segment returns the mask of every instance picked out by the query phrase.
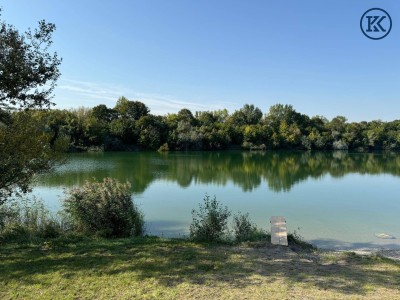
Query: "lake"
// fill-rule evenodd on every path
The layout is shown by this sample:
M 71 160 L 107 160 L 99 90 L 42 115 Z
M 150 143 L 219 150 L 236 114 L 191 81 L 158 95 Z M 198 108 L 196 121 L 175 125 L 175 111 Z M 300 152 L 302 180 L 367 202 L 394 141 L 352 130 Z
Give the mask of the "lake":
M 147 233 L 169 237 L 176 237 L 188 234 L 191 217 L 191 210 L 198 207 L 205 195 L 215 196 L 234 213 L 249 213 L 252 220 L 259 226 L 265 229 L 270 229 L 269 218 L 273 216 L 286 216 L 289 231 L 296 231 L 308 241 L 322 248 L 352 249 L 359 248 L 383 248 L 400 249 L 400 155 L 391 153 L 302 152 L 287 152 L 283 151 L 257 152 L 225 151 L 227 152 L 171 152 L 167 153 L 149 152 L 118 152 L 69 154 L 65 164 L 59 167 L 51 174 L 40 176 L 33 193 L 43 199 L 51 211 L 58 211 L 61 207 L 64 189 L 81 185 L 87 180 L 111 177 L 130 182 L 132 186 L 133 198 L 145 214 Z M 391 235 L 394 239 L 383 239 L 375 236 L 380 233 Z

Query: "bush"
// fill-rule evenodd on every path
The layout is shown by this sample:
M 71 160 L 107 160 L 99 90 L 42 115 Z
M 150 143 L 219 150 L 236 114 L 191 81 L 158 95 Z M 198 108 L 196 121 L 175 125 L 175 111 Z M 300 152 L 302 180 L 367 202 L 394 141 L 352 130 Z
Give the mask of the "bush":
M 42 201 L 35 198 L 31 199 L 17 198 L 0 207 L 0 237 L 2 241 L 26 243 L 36 241 L 43 238 L 57 238 L 64 230 L 62 221 L 58 218 L 54 217 L 45 207 Z
M 210 199 L 210 196 L 206 195 L 203 199 L 204 203 L 199 205 L 199 210 L 192 210 L 192 216 L 193 220 L 190 226 L 190 237 L 197 241 L 207 241 L 209 242 L 222 241 L 227 234 L 228 233 L 227 222 L 230 215 L 231 214 L 227 207 L 222 207 L 221 203 L 217 201 L 215 195 L 213 199 Z
M 159 147 L 158 151 L 161 152 L 168 152 L 169 150 L 169 148 L 168 143 L 165 143 Z
M 336 141 L 334 141 L 332 146 L 333 150 L 348 150 L 348 146 L 344 141 L 340 140 Z
M 304 250 L 312 250 L 316 249 L 313 245 L 305 241 L 303 237 L 299 234 L 299 232 L 295 230 L 293 233 L 288 233 L 288 237 L 287 235 L 289 247 L 293 250 L 299 250 L 297 249 Z M 299 230 L 301 229 L 299 228 L 298 228 Z
M 102 182 L 86 182 L 82 188 L 73 188 L 67 192 L 68 197 L 64 201 L 65 211 L 71 218 L 76 230 L 85 233 L 91 233 L 105 237 L 120 237 L 139 236 L 143 234 L 144 230 L 144 224 L 143 215 L 131 199 L 130 184 L 128 183 L 123 184 L 116 180 L 111 178 L 104 178 Z
M 265 239 L 268 237 L 267 233 L 260 229 L 253 223 L 251 221 L 248 213 L 243 214 L 239 213 L 233 217 L 233 230 L 235 239 L 237 242 L 250 241 L 257 241 Z

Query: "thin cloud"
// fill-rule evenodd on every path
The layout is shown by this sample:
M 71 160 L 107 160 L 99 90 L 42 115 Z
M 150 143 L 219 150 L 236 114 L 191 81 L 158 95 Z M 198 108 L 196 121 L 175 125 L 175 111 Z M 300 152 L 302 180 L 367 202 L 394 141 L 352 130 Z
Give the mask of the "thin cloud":
M 114 106 L 119 97 L 124 96 L 129 99 L 141 101 L 147 105 L 153 114 L 165 115 L 164 114 L 176 112 L 183 108 L 187 108 L 193 111 L 215 110 L 226 108 L 227 104 L 230 108 L 237 106 L 233 103 L 229 102 L 219 102 L 212 104 L 204 104 L 202 103 L 179 100 L 170 95 L 163 95 L 159 94 L 138 92 L 128 88 L 121 86 L 91 82 L 68 79 L 62 79 L 56 89 L 57 99 L 62 101 L 61 106 L 66 107 L 68 102 L 74 106 L 84 106 L 83 103 L 90 103 L 91 106 L 102 103 L 111 107 Z

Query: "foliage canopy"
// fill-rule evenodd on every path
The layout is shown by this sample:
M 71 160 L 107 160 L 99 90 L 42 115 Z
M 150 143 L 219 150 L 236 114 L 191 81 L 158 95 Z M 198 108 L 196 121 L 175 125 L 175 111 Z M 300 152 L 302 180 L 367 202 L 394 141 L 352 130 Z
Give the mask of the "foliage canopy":
M 0 19 L 0 109 L 19 108 L 48 108 L 52 105 L 51 98 L 57 80 L 60 75 L 59 67 L 61 61 L 56 52 L 52 54 L 48 52 L 49 48 L 52 43 L 52 33 L 56 29 L 55 25 L 51 23 L 46 23 L 43 19 L 39 23 L 38 28 L 21 33 L 13 26 Z
M 50 54 L 49 49 L 52 42 L 52 34 L 55 29 L 55 24 L 47 23 L 43 20 L 39 22 L 38 28 L 21 33 L 13 26 L 0 19 L 0 175 L 0 206 L 13 194 L 24 193 L 28 191 L 32 179 L 35 174 L 46 172 L 55 164 L 60 144 L 58 140 L 61 135 L 58 130 L 52 134 L 47 129 L 50 125 L 48 121 L 37 119 L 37 113 L 29 111 L 29 109 L 44 109 L 49 108 L 55 103 L 51 103 L 52 93 L 60 73 L 58 68 L 61 62 L 56 53 Z

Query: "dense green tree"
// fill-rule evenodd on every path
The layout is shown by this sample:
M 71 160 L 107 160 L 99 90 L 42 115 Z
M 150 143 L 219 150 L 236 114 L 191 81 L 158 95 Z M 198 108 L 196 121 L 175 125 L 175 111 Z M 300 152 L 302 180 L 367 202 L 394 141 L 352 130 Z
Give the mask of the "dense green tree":
M 124 143 L 129 145 L 137 143 L 138 135 L 138 130 L 136 126 L 136 121 L 135 121 L 131 119 L 116 119 L 110 122 L 110 134 L 118 138 Z
M 212 111 L 200 112 L 196 112 L 196 118 L 198 121 L 198 126 L 195 130 L 197 134 L 192 134 L 192 143 L 194 144 L 194 148 L 198 147 L 198 148 L 206 150 L 221 149 L 225 149 L 231 144 L 231 140 L 227 129 L 225 125 L 225 122 L 228 116 L 227 110 Z
M 88 121 L 87 120 L 92 117 L 91 116 L 91 110 L 83 107 L 81 107 L 76 109 L 72 109 L 71 112 L 73 116 L 74 117 L 69 120 L 71 126 L 73 126 L 73 129 L 71 131 L 71 137 L 73 141 L 75 146 L 82 147 L 88 146 L 89 145 L 89 141 L 88 134 L 86 131 L 89 127 L 90 126 L 87 126 Z
M 97 119 L 92 116 L 89 115 L 84 121 L 83 126 L 84 126 L 83 131 L 84 129 L 84 139 L 85 145 L 89 146 L 93 145 L 95 146 L 99 146 L 103 145 L 107 135 L 107 126 L 104 122 Z
M 343 139 L 349 147 L 350 148 L 354 149 L 361 148 L 365 147 L 367 144 L 366 127 L 366 123 L 360 123 L 352 122 L 352 123 L 346 125 L 345 131 L 343 135 Z
M 315 129 L 319 131 L 320 132 L 322 132 L 326 130 L 326 126 L 328 123 L 329 122 L 325 117 L 321 116 L 314 116 L 310 119 L 309 124 L 310 127 L 309 130 L 311 133 L 311 129 Z
M 170 131 L 171 131 L 177 128 L 178 122 L 179 122 L 179 118 L 177 114 L 173 113 L 174 114 L 167 114 L 164 118 L 165 123 L 168 125 Z
M 202 144 L 203 136 L 196 125 L 201 125 L 200 117 L 204 122 L 205 118 L 206 112 L 198 113 L 196 114 L 198 118 L 197 119 L 193 116 L 192 112 L 188 109 L 182 109 L 176 114 L 170 114 L 166 116 L 165 121 L 168 126 L 169 130 L 168 137 L 168 145 L 173 147 L 174 149 L 181 150 L 202 149 Z
M 366 133 L 368 141 L 368 146 L 372 149 L 376 148 L 380 148 L 383 146 L 383 142 L 385 134 L 385 127 L 383 122 L 381 121 L 373 121 L 368 124 L 368 128 Z
M 182 109 L 177 113 L 178 122 L 187 122 L 191 125 L 194 125 L 195 123 L 195 119 L 192 113 L 189 109 Z
M 197 137 L 194 132 L 194 129 L 191 124 L 189 120 L 185 119 L 182 119 L 178 124 L 176 131 L 178 132 L 176 143 L 177 148 L 180 149 L 186 150 L 190 149 L 195 142 L 197 142 Z M 192 139 L 196 139 L 195 141 Z
M 328 146 L 328 140 L 318 129 L 314 128 L 313 128 L 309 134 L 308 137 L 308 139 L 310 143 L 310 148 L 306 147 L 306 149 L 315 149 L 319 150 L 326 149 Z
M 228 109 L 220 109 L 222 110 L 217 110 L 212 112 L 213 115 L 216 120 L 217 123 L 225 123 L 227 121 L 229 114 L 227 110 Z
M 92 116 L 97 119 L 101 121 L 107 122 L 111 122 L 113 120 L 117 118 L 117 111 L 109 108 L 105 105 L 103 103 L 92 108 L 91 113 Z
M 0 126 L 0 205 L 4 203 L 10 196 L 29 191 L 32 179 L 34 175 L 49 171 L 60 159 L 58 153 L 66 148 L 65 140 L 60 138 L 54 141 L 53 146 L 49 145 L 53 135 L 45 131 L 44 124 L 34 117 L 32 113 L 28 112 L 21 112 L 11 114 L 11 123 L 6 126 L 4 125 Z
M 165 143 L 166 139 L 167 131 L 167 127 L 162 117 L 158 116 L 151 115 L 147 115 L 140 118 L 137 123 L 137 127 L 139 130 L 139 139 L 138 141 L 140 145 L 146 148 L 155 150 L 159 148 L 163 144 Z
M 261 119 L 262 118 L 262 114 L 261 110 L 253 105 L 246 104 L 239 110 L 234 112 L 230 118 L 230 122 L 235 126 L 240 126 L 257 124 Z
M 228 133 L 233 145 L 242 145 L 244 137 L 243 136 L 243 131 L 244 125 L 240 126 L 238 126 L 233 123 L 231 118 L 228 118 L 228 120 L 226 124 L 224 124 L 224 127 L 225 129 Z
M 37 29 L 21 33 L 13 26 L 0 19 L 0 175 L 0 204 L 4 203 L 10 196 L 20 193 L 26 193 L 29 189 L 33 176 L 50 170 L 58 160 L 57 154 L 64 139 L 60 138 L 61 134 L 54 120 L 44 121 L 28 109 L 41 109 L 50 108 L 52 93 L 60 73 L 58 68 L 61 62 L 56 53 L 50 54 L 48 50 L 52 42 L 52 34 L 55 29 L 55 25 L 41 20 Z M 47 129 L 46 124 L 51 124 Z
M 253 105 L 245 104 L 241 110 L 240 108 L 240 111 L 243 116 L 244 121 L 246 125 L 251 125 L 259 123 L 262 117 L 262 113 L 261 110 Z
M 268 113 L 266 117 L 266 124 L 271 127 L 275 130 L 279 127 L 282 122 L 286 122 L 287 125 L 290 125 L 294 123 L 299 123 L 301 116 L 302 115 L 295 111 L 292 105 L 287 105 L 277 104 L 272 106 L 271 106 Z
M 196 118 L 201 126 L 214 126 L 217 121 L 217 119 L 213 113 L 208 111 L 203 111 L 205 112 L 196 112 Z
M 267 135 L 268 133 L 268 129 L 263 126 L 259 124 L 255 124 L 257 125 L 248 125 L 244 127 L 244 133 L 243 135 L 245 144 L 246 143 L 250 143 L 250 147 L 254 145 L 258 146 L 264 144 L 264 147 L 268 139 Z
M 333 118 L 327 125 L 329 129 L 330 129 L 332 134 L 332 138 L 335 140 L 337 140 L 341 139 L 346 127 L 346 123 L 347 119 L 343 116 L 338 116 L 334 118 Z
M 65 110 L 49 110 L 47 111 L 35 111 L 33 114 L 38 120 L 42 126 L 44 126 L 45 131 L 51 135 L 50 144 L 51 146 L 61 137 L 70 139 L 70 129 L 67 122 L 69 118 L 69 112 Z
M 51 23 L 47 23 L 43 20 L 39 22 L 38 28 L 21 33 L 13 26 L 0 19 L 0 109 L 19 108 L 48 108 L 52 105 L 51 98 L 53 90 L 60 73 L 58 68 L 61 62 L 56 53 L 49 53 L 48 49 L 52 42 L 52 34 L 55 29 L 55 25 Z
M 282 121 L 280 124 L 279 130 L 279 134 L 281 138 L 281 145 L 285 148 L 296 148 L 300 146 L 301 140 L 302 135 L 300 130 L 296 123 L 290 124 L 290 125 L 285 122 L 287 121 Z
M 202 139 L 201 145 L 203 150 L 214 150 L 225 149 L 230 145 L 231 141 L 229 136 L 227 132 L 222 129 L 207 127 L 203 126 L 199 128 L 200 136 Z
M 148 115 L 149 111 L 148 107 L 143 103 L 139 101 L 131 101 L 124 97 L 120 97 L 117 102 L 114 109 L 118 113 L 121 118 L 129 119 L 138 120 L 142 117 Z

